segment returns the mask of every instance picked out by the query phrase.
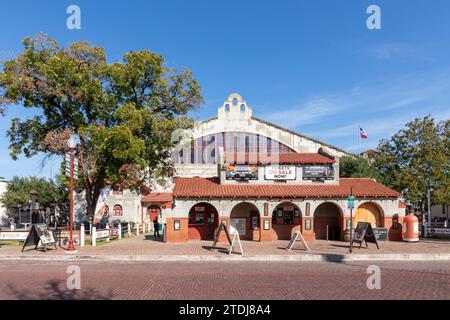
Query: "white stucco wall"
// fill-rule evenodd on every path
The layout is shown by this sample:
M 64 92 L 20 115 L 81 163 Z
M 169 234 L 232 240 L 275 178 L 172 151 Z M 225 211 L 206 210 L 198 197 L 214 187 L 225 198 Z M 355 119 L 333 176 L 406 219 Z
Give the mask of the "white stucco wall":
M 139 195 L 129 190 L 125 190 L 122 194 L 115 194 L 111 191 L 107 199 L 106 203 L 109 209 L 109 215 L 111 220 L 119 219 L 122 221 L 131 221 L 140 222 L 141 220 L 142 209 Z M 74 220 L 79 222 L 84 220 L 86 212 L 86 208 L 85 191 L 74 195 Z M 123 216 L 113 216 L 113 207 L 117 204 L 121 205 L 123 210 Z

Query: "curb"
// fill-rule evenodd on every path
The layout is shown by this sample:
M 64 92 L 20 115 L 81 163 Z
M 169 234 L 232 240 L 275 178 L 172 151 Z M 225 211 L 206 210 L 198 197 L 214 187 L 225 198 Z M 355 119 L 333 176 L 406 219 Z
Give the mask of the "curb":
M 56 255 L 50 256 L 14 255 L 0 255 L 0 260 L 20 260 L 43 261 L 66 261 L 70 260 L 107 261 L 253 261 L 280 262 L 284 261 L 311 262 L 336 262 L 359 261 L 450 261 L 450 254 L 357 254 L 353 255 L 349 254 L 303 254 L 294 255 L 255 255 L 251 256 L 229 255 L 218 256 L 208 255 L 118 255 Z

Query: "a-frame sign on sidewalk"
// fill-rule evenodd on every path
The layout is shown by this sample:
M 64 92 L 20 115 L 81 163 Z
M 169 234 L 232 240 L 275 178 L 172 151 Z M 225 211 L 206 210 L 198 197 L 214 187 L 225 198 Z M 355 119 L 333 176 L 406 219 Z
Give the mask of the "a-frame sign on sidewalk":
M 376 244 L 378 250 L 379 249 L 380 249 L 375 235 L 372 228 L 371 223 L 367 222 L 358 222 L 358 223 L 354 232 L 354 237 L 352 240 L 352 246 L 354 242 L 360 244 L 359 248 L 361 248 L 363 241 L 366 243 L 366 247 L 368 247 L 368 242 Z
M 225 232 L 229 244 L 230 246 L 229 253 L 230 255 L 233 250 L 233 248 L 236 240 L 238 242 L 241 254 L 242 255 L 243 255 L 243 251 L 240 239 L 238 232 L 234 227 L 230 226 L 230 231 L 234 234 L 232 240 L 228 231 L 226 224 L 223 220 L 216 232 L 213 245 L 211 248 L 211 250 L 215 249 L 220 237 L 220 233 L 221 235 L 222 231 Z
M 310 249 L 300 231 L 296 231 L 292 234 L 291 238 L 290 243 L 289 241 L 287 248 L 285 248 L 289 251 L 291 250 L 298 238 L 300 238 L 301 241 L 303 245 L 306 249 L 308 251 L 310 251 Z
M 54 246 L 57 250 L 56 242 L 51 231 L 49 230 L 47 225 L 43 224 L 34 224 L 31 228 L 25 241 L 23 246 L 22 251 L 23 252 L 26 246 L 34 245 L 36 250 L 40 243 L 45 252 L 47 252 L 47 246 Z

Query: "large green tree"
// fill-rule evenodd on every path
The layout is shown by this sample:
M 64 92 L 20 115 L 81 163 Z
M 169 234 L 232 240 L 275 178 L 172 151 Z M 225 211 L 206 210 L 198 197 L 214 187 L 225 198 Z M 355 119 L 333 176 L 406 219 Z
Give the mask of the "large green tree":
M 76 152 L 80 164 L 80 180 L 78 184 L 86 190 L 86 199 L 89 211 L 93 213 L 100 191 L 106 182 L 128 188 L 137 188 L 150 179 L 170 175 L 173 169 L 169 154 L 176 141 L 171 138 L 175 130 L 192 128 L 193 120 L 186 114 L 201 103 L 200 87 L 188 69 L 177 71 L 166 67 L 162 56 L 146 50 L 136 52 L 132 51 L 124 55 L 123 61 L 108 63 L 104 49 L 84 42 L 75 42 L 63 49 L 57 42 L 41 34 L 34 37 L 24 38 L 24 51 L 17 58 L 5 62 L 0 77 L 0 103 L 12 105 L 21 104 L 27 108 L 35 108 L 40 112 L 30 119 L 13 119 L 8 135 L 10 139 L 10 154 L 14 160 L 21 154 L 30 157 L 40 152 L 50 155 L 62 155 L 67 151 L 66 142 L 69 136 L 75 133 L 80 137 Z
M 347 178 L 372 178 L 382 183 L 384 182 L 384 178 L 370 163 L 367 158 L 359 157 L 354 158 L 347 156 L 345 156 L 340 159 L 339 164 L 339 168 L 340 176 Z
M 405 198 L 414 204 L 427 203 L 427 190 L 432 188 L 432 203 L 439 203 L 448 204 L 450 200 L 449 190 L 450 186 L 450 120 L 437 123 L 430 115 L 423 118 L 418 118 L 408 123 L 405 128 L 396 133 L 390 140 L 381 140 L 373 158 L 373 166 L 384 178 L 384 182 L 391 187 L 404 193 Z

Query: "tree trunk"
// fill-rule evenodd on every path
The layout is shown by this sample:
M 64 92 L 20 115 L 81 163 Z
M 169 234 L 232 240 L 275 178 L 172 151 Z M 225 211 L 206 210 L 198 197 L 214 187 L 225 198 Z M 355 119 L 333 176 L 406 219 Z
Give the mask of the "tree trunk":
M 97 202 L 104 184 L 104 176 L 105 175 L 101 174 L 92 182 L 90 181 L 89 177 L 85 179 L 86 184 L 85 193 L 85 197 L 87 205 L 86 212 L 87 216 L 94 218 Z

